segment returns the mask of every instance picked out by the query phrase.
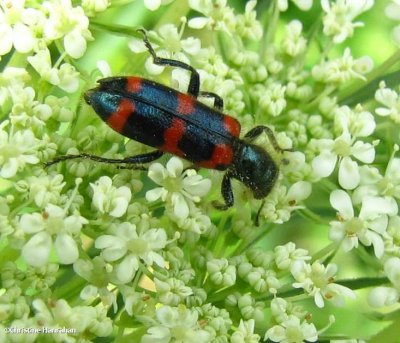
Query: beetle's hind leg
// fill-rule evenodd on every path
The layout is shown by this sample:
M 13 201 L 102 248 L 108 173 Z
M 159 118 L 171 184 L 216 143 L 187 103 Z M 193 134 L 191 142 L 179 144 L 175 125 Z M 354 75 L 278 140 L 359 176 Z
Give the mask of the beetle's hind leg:
M 181 68 L 190 71 L 191 75 L 187 93 L 191 95 L 196 98 L 198 97 L 199 93 L 200 82 L 200 78 L 198 73 L 195 68 L 183 62 L 171 59 L 161 58 L 157 56 L 155 51 L 148 39 L 146 31 L 142 29 L 138 29 L 137 31 L 143 34 L 143 40 L 146 47 L 151 55 L 152 55 L 154 64 L 162 66 L 169 66 Z
M 151 162 L 159 158 L 163 155 L 162 151 L 157 150 L 152 152 L 133 156 L 122 159 L 111 159 L 85 153 L 75 155 L 71 155 L 57 156 L 54 160 L 50 161 L 44 163 L 46 168 L 52 165 L 63 161 L 81 158 L 92 160 L 97 162 L 115 164 L 124 164 L 139 165 Z

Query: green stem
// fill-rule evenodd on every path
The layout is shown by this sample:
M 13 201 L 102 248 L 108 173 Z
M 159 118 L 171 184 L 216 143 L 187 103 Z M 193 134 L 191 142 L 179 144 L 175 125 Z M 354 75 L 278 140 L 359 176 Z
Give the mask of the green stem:
M 272 16 L 268 16 L 264 17 L 269 21 L 264 25 L 268 28 L 265 39 L 262 39 L 262 41 L 260 49 L 260 56 L 264 56 L 266 50 L 269 45 L 273 44 L 273 38 L 275 37 L 275 33 L 277 29 L 279 18 L 279 13 L 280 15 L 279 9 L 276 2 L 271 5 L 272 11 Z
M 330 85 L 329 85 L 325 87 L 325 89 L 321 92 L 320 92 L 318 96 L 313 100 L 305 106 L 301 108 L 302 111 L 306 113 L 309 113 L 313 111 L 315 107 L 319 105 L 320 100 L 329 95 L 336 89 L 336 86 Z
M 304 208 L 299 210 L 298 209 L 299 214 L 306 218 L 311 220 L 317 223 L 326 225 L 326 221 L 317 214 L 308 208 Z
M 231 256 L 235 256 L 240 255 L 247 250 L 256 243 L 262 239 L 262 237 L 270 233 L 271 229 L 267 227 L 266 227 L 262 229 L 251 238 L 242 242 L 235 250 L 231 255 Z
M 330 244 L 319 251 L 313 254 L 312 259 L 312 261 L 321 260 L 330 255 L 336 252 L 338 248 L 338 244 L 336 243 L 332 243 Z
M 156 24 L 154 27 L 155 30 L 159 29 L 163 25 L 172 23 L 176 24 L 181 21 L 181 18 L 187 16 L 190 10 L 189 6 L 188 1 L 176 1 L 169 5 L 167 9 L 162 16 L 158 19 Z
M 386 284 L 390 283 L 389 282 L 388 278 L 384 277 L 378 278 L 373 278 L 363 277 L 365 278 L 350 279 L 338 280 L 336 283 L 354 290 L 372 287 L 380 286 Z
M 140 27 L 131 28 L 133 27 L 123 25 L 115 24 L 108 24 L 92 20 L 90 23 L 90 28 L 113 33 L 117 35 L 127 36 L 131 37 L 133 36 L 141 39 L 143 36 L 136 30 Z

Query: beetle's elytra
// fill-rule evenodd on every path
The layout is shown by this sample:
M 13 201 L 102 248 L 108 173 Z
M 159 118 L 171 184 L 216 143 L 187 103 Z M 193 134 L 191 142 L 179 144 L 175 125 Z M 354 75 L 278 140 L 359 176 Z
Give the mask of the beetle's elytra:
M 182 62 L 158 57 L 147 38 L 145 30 L 139 30 L 144 35 L 144 43 L 152 56 L 155 64 L 180 68 L 190 71 L 190 81 L 187 94 L 178 91 L 161 84 L 135 76 L 127 77 L 111 77 L 99 80 L 97 87 L 86 92 L 84 96 L 85 100 L 112 129 L 129 138 L 155 148 L 154 152 L 121 159 L 109 159 L 87 154 L 61 156 L 46 164 L 50 165 L 63 160 L 85 157 L 101 162 L 135 164 L 141 164 L 154 161 L 165 153 L 170 153 L 191 161 L 197 167 L 226 171 L 222 183 L 221 191 L 225 204 L 214 204 L 221 209 L 226 209 L 234 204 L 234 200 L 231 184 L 231 178 L 237 179 L 246 185 L 252 191 L 255 198 L 260 199 L 267 196 L 275 183 L 279 172 L 279 168 L 267 151 L 251 142 L 263 132 L 267 134 L 275 150 L 281 151 L 270 128 L 263 126 L 258 126 L 249 131 L 242 140 L 240 136 L 240 124 L 235 118 L 222 113 L 223 101 L 217 94 L 199 91 L 200 82 L 198 72 L 191 66 Z M 215 103 L 213 109 L 198 101 L 198 96 L 213 98 Z

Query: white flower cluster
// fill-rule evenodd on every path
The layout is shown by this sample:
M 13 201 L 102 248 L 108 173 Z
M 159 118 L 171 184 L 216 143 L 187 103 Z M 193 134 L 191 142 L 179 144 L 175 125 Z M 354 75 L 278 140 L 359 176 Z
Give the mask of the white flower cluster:
M 107 0 L 0 0 L 0 55 L 3 68 L 0 79 L 0 271 L 2 288 L 0 292 L 0 341 L 6 341 L 4 326 L 19 328 L 44 326 L 56 331 L 66 326 L 78 330 L 74 336 L 66 331 L 54 336 L 57 342 L 96 341 L 100 336 L 110 340 L 169 343 L 203 343 L 314 342 L 333 336 L 325 332 L 340 316 L 334 310 L 348 301 L 362 303 L 352 289 L 379 285 L 368 294 L 369 306 L 396 311 L 400 297 L 400 213 L 400 162 L 399 151 L 400 92 L 392 87 L 391 66 L 399 60 L 392 57 L 375 70 L 370 56 L 357 56 L 349 41 L 363 25 L 358 16 L 373 8 L 374 0 L 300 0 L 252 1 L 234 6 L 227 0 L 174 0 L 113 1 Z M 58 155 L 88 153 L 115 159 L 149 152 L 148 148 L 113 132 L 83 104 L 81 90 L 90 89 L 98 76 L 140 75 L 187 93 L 189 71 L 155 64 L 142 39 L 129 37 L 125 44 L 111 44 L 109 32 L 139 37 L 135 30 L 147 19 L 158 29 L 146 31 L 157 56 L 186 63 L 199 70 L 201 91 L 216 93 L 224 100 L 223 111 L 238 119 L 242 126 L 241 137 L 258 125 L 268 125 L 276 140 L 264 133 L 253 143 L 267 150 L 280 172 L 267 198 L 258 201 L 241 183 L 232 180 L 235 205 L 225 212 L 212 208 L 213 200 L 221 198 L 220 184 L 223 173 L 198 169 L 177 157 L 164 157 L 146 166 L 99 164 L 80 158 L 45 167 L 41 163 L 53 160 Z M 393 19 L 398 20 L 399 1 L 392 0 L 385 11 Z M 292 16 L 300 11 L 320 14 L 310 21 Z M 211 94 L 201 93 L 198 101 L 213 105 Z M 119 21 L 128 16 L 138 27 L 123 27 Z M 118 56 L 127 45 L 136 58 Z M 96 61 L 100 49 L 114 57 Z M 36 334 L 20 340 L 43 340 L 43 334 Z M 365 270 L 351 264 L 362 259 Z M 94 51 L 88 42 L 99 37 Z M 96 72 L 87 66 L 98 63 Z

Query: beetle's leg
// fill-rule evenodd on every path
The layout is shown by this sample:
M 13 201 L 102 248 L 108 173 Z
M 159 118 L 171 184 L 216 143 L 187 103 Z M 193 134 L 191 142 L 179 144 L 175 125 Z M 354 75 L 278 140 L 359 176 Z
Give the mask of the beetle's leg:
M 137 164 L 142 164 L 151 162 L 157 159 L 163 155 L 162 151 L 157 150 L 152 152 L 133 156 L 122 159 L 111 159 L 85 153 L 80 154 L 76 155 L 66 155 L 57 157 L 53 160 L 45 163 L 45 167 L 48 167 L 54 164 L 58 163 L 62 161 L 74 159 L 81 158 L 89 159 L 98 162 L 107 163 L 111 163 L 116 164 L 114 163 Z
M 282 149 L 279 145 L 272 130 L 269 127 L 260 125 L 255 127 L 245 134 L 244 138 L 250 142 L 257 138 L 258 136 L 264 132 L 266 133 L 269 139 L 275 150 L 275 151 L 279 152 L 288 151 L 293 151 L 293 149 Z
M 226 204 L 223 204 L 217 201 L 213 201 L 213 206 L 218 209 L 221 210 L 227 210 L 228 208 L 233 206 L 234 202 L 234 198 L 231 183 L 231 178 L 230 180 L 231 175 L 228 173 L 226 173 L 223 178 L 221 185 L 221 193 L 224 199 L 225 203 Z
M 181 68 L 187 70 L 191 72 L 189 85 L 187 93 L 191 95 L 196 98 L 197 98 L 199 94 L 200 80 L 199 75 L 195 68 L 183 62 L 175 60 L 163 58 L 158 57 L 147 37 L 146 31 L 142 29 L 138 29 L 137 31 L 143 33 L 143 41 L 149 52 L 152 55 L 154 64 L 162 66 L 171 66 Z
M 261 211 L 265 204 L 265 200 L 264 198 L 257 212 L 255 220 L 255 226 L 259 226 L 259 219 L 261 212 Z
M 211 92 L 202 91 L 201 90 L 199 94 L 201 97 L 214 98 L 214 107 L 219 110 L 222 111 L 223 109 L 223 100 L 220 96 L 216 94 Z

